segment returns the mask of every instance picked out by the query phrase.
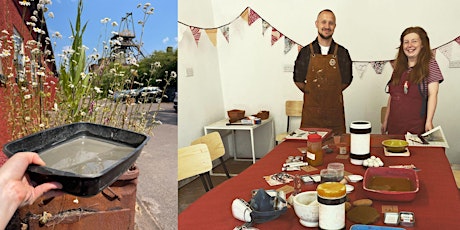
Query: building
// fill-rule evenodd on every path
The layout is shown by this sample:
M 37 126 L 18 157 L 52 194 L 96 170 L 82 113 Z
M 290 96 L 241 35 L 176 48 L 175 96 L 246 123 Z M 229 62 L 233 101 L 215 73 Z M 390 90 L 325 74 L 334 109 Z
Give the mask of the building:
M 32 122 L 39 123 L 39 114 L 34 114 L 33 108 L 37 106 L 39 107 L 48 106 L 54 100 L 55 87 L 49 86 L 58 82 L 56 75 L 56 67 L 52 48 L 48 38 L 48 32 L 42 9 L 40 9 L 39 1 L 0 0 L 0 8 L 2 11 L 2 17 L 0 17 L 0 104 L 1 108 L 0 113 L 0 145 L 2 146 L 13 137 L 12 133 L 21 133 L 21 127 L 14 125 L 18 123 L 13 119 L 21 118 L 24 119 L 28 118 Z M 51 96 L 44 100 L 39 97 L 32 97 L 27 104 L 21 103 L 21 99 L 30 97 L 31 93 L 35 89 Z M 4 153 L 0 153 L 0 165 L 2 165 L 5 159 Z

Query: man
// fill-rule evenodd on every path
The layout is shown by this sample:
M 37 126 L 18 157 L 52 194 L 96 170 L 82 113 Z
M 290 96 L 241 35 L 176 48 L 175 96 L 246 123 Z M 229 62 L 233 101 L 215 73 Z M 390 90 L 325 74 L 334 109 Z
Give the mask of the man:
M 296 85 L 304 94 L 304 102 L 302 116 L 301 127 L 308 127 L 327 128 L 332 129 L 335 134 L 346 133 L 342 91 L 348 87 L 352 81 L 352 62 L 348 50 L 334 42 L 332 37 L 336 26 L 336 19 L 334 13 L 328 9 L 324 9 L 318 15 L 315 24 L 318 31 L 317 39 L 307 46 L 303 47 L 299 53 L 295 62 L 294 73 L 294 81 Z

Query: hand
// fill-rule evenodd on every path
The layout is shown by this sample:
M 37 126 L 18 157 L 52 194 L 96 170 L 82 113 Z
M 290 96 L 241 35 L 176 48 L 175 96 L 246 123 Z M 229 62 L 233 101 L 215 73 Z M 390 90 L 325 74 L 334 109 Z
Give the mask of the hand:
M 387 124 L 385 121 L 383 124 L 382 122 L 381 129 L 381 134 L 386 134 L 387 132 Z
M 57 182 L 44 183 L 40 185 L 34 186 L 28 177 L 25 172 L 29 164 L 45 165 L 45 162 L 41 159 L 37 153 L 27 152 L 21 152 L 15 154 L 0 167 L 0 213 L 3 213 L 0 217 L 0 229 L 4 229 L 17 208 L 32 204 L 40 197 L 43 195 L 49 198 L 63 193 L 59 191 L 52 191 L 55 189 L 61 189 L 62 185 Z
M 427 121 L 425 125 L 425 132 L 426 132 L 434 128 L 433 124 L 432 123 L 432 122 Z

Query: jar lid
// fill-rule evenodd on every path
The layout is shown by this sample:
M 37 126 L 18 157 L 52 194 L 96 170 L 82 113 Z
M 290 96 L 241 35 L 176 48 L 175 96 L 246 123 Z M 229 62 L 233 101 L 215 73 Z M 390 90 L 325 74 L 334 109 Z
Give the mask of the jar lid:
M 319 134 L 313 133 L 315 134 L 310 134 L 309 133 L 308 138 L 307 140 L 311 142 L 321 142 L 322 138 Z
M 371 133 L 371 123 L 368 121 L 353 121 L 350 125 L 350 133 L 360 134 L 364 134 Z
M 345 185 L 338 182 L 327 182 L 325 183 L 320 184 L 317 186 L 317 190 L 318 196 L 325 198 L 339 198 L 346 195 L 346 187 Z

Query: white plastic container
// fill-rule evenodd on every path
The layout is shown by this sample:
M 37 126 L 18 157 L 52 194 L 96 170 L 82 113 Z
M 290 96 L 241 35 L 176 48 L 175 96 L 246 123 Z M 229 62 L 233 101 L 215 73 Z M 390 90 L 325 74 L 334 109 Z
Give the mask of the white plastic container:
M 353 121 L 350 125 L 351 140 L 350 147 L 350 162 L 355 165 L 362 165 L 363 161 L 364 160 L 370 157 L 370 143 L 371 123 L 368 121 Z

